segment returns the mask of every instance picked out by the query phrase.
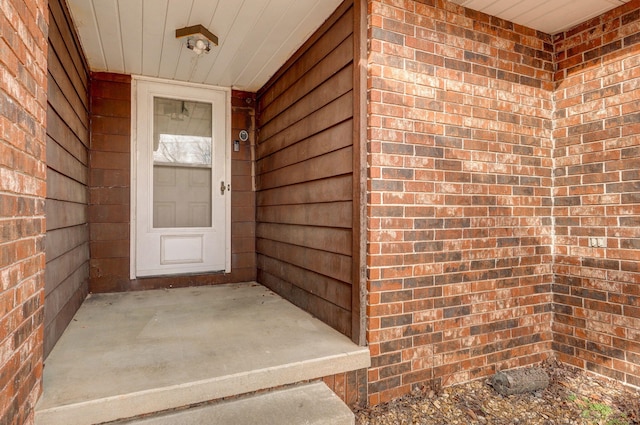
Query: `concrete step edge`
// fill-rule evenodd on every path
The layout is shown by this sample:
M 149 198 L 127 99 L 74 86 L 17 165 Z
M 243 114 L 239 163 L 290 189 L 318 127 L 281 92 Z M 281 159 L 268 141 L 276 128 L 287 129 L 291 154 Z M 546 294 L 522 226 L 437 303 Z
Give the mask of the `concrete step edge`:
M 355 425 L 355 416 L 339 397 L 334 393 L 322 382 L 314 382 L 253 395 L 242 398 L 205 405 L 184 410 L 167 413 L 152 417 L 118 422 L 119 425 L 207 425 L 211 424 L 224 425 L 345 425 Z

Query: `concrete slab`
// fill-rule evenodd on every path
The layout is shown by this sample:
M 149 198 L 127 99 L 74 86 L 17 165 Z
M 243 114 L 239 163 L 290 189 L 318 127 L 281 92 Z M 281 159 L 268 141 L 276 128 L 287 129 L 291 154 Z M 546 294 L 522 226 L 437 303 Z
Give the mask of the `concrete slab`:
M 44 375 L 44 393 L 36 408 L 36 425 L 77 425 L 101 423 L 185 406 L 368 367 L 370 358 L 368 349 L 354 344 L 347 338 L 257 283 L 153 291 L 93 295 L 86 300 L 45 362 Z
M 199 407 L 148 419 L 123 422 L 121 425 L 208 425 L 212 424 L 229 425 L 355 425 L 355 417 L 348 407 L 323 383 L 314 383 L 266 393 L 242 399 Z

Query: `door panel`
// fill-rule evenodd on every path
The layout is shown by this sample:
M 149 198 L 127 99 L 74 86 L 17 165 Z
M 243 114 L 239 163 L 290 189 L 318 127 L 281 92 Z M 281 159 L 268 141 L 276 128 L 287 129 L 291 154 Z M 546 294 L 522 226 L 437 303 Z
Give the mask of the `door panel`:
M 133 162 L 135 173 L 132 232 L 135 236 L 135 249 L 132 273 L 135 277 L 217 271 L 230 271 L 229 195 L 227 190 L 221 191 L 219 187 L 229 181 L 229 90 L 165 83 L 154 80 L 136 79 L 134 84 L 135 151 Z

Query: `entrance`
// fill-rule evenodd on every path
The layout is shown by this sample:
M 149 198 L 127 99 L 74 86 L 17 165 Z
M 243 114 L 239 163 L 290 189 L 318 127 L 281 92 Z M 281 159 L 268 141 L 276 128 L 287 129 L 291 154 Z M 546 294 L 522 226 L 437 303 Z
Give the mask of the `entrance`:
M 230 183 L 228 142 L 230 133 L 229 90 L 135 78 L 132 89 L 133 103 L 134 142 L 133 173 L 132 238 L 135 242 L 132 258 L 132 278 L 136 277 L 221 271 L 230 271 Z

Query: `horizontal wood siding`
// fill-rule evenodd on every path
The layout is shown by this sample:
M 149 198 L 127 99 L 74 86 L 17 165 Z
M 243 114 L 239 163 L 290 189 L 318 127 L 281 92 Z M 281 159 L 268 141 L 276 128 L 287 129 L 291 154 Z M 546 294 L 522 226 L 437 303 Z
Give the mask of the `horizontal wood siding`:
M 46 257 L 45 282 L 45 327 L 44 344 L 45 356 L 50 352 L 86 296 L 88 289 L 89 267 L 89 233 L 87 221 L 88 179 L 89 111 L 88 88 L 88 69 L 64 0 L 50 0 L 49 6 L 48 94 L 46 155 L 47 159 L 47 185 L 46 218 L 47 234 L 45 243 Z
M 259 128 L 256 169 L 257 179 L 257 212 L 256 245 L 258 256 L 258 278 L 260 282 L 348 336 L 352 336 L 354 208 L 353 190 L 354 138 L 354 9 L 351 2 L 345 2 L 258 94 Z

